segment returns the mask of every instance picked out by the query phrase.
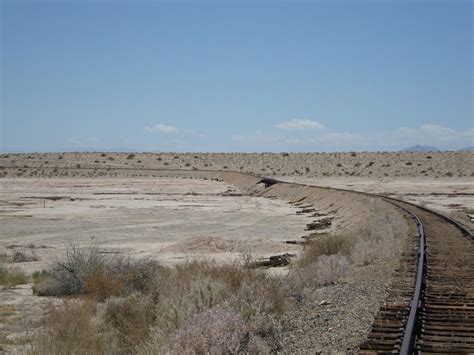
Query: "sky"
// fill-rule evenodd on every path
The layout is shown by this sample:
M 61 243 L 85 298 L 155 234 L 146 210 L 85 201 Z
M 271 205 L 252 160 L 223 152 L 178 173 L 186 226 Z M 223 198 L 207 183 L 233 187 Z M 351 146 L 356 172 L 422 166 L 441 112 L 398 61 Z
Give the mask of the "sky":
M 473 74 L 473 0 L 464 0 L 280 1 L 168 1 L 58 0 L 54 1 L 0 0 L 1 43 L 0 150 L 6 152 L 105 150 L 133 151 L 254 152 L 393 151 L 417 144 L 452 150 L 474 145 Z

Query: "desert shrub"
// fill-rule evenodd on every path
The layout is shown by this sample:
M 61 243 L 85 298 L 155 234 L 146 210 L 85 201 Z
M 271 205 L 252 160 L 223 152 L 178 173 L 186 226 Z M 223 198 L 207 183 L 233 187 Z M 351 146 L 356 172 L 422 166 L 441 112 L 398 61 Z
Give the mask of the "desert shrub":
M 35 288 L 37 284 L 39 284 L 51 276 L 51 274 L 46 270 L 43 270 L 39 271 L 35 271 L 32 273 L 33 287 L 33 293 L 36 294 Z
M 83 280 L 82 279 L 83 287 L 81 293 L 87 294 L 100 301 L 104 301 L 106 299 L 111 296 L 120 294 L 124 286 L 121 278 L 111 272 L 111 269 L 105 267 L 104 270 L 98 271 L 89 275 L 85 276 Z
M 169 347 L 171 353 L 181 354 L 185 353 L 204 354 L 227 354 L 238 353 L 242 350 L 247 332 L 246 325 L 240 315 L 232 310 L 227 308 L 214 308 L 203 312 L 194 316 L 173 336 L 170 342 Z
M 100 249 L 97 245 L 94 245 L 84 250 L 73 245 L 67 252 L 65 260 L 56 262 L 50 270 L 51 276 L 38 285 L 36 289 L 38 295 L 56 296 L 65 295 L 76 295 L 84 293 L 85 289 L 85 281 L 95 275 L 103 273 L 106 267 L 107 261 L 106 257 L 102 255 Z
M 32 250 L 30 255 L 28 255 L 20 251 L 16 251 L 11 258 L 13 263 L 19 263 L 26 262 L 37 261 L 38 259 L 34 251 L 33 252 Z
M 296 292 L 302 292 L 303 288 L 332 284 L 342 279 L 348 275 L 350 270 L 349 259 L 345 256 L 337 254 L 335 255 L 321 255 L 316 262 L 314 262 L 302 268 L 297 269 L 291 273 L 290 280 L 291 284 Z
M 349 236 L 345 235 L 337 235 L 321 234 L 315 239 L 310 240 L 306 245 L 303 253 L 301 257 L 298 261 L 298 267 L 305 267 L 314 262 L 318 260 L 320 256 L 325 255 L 333 255 L 338 254 L 349 255 L 352 245 L 352 240 Z
M 113 295 L 126 294 L 136 291 L 145 291 L 149 285 L 152 278 L 159 267 L 157 263 L 146 259 L 134 260 L 127 258 L 115 258 L 105 256 L 98 245 L 95 244 L 88 248 L 79 248 L 73 245 L 67 252 L 65 260 L 56 262 L 49 271 L 46 278 L 35 284 L 35 291 L 38 296 L 58 296 L 87 294 L 101 301 Z
M 191 166 L 191 162 L 190 164 L 189 162 L 184 165 L 187 167 Z
M 128 294 L 137 291 L 144 292 L 148 292 L 153 285 L 152 283 L 158 273 L 166 273 L 167 269 L 161 266 L 158 262 L 144 258 L 139 259 L 121 258 L 113 258 L 108 266 L 113 274 L 119 276 L 123 284 L 123 290 Z
M 135 158 L 135 154 L 131 153 L 132 154 L 128 154 L 126 158 L 127 159 L 131 160 L 131 159 Z
M 156 318 L 155 313 L 156 301 L 151 297 L 140 294 L 135 294 L 123 299 L 112 298 L 107 304 L 105 312 L 105 322 L 115 330 L 116 338 L 120 349 L 126 352 L 133 352 L 133 348 L 138 344 L 143 342 L 148 339 L 151 328 Z
M 172 279 L 163 280 L 167 289 L 158 291 L 157 292 L 161 300 L 157 305 L 156 310 L 156 315 L 157 319 L 156 324 L 160 330 L 167 336 L 173 333 L 182 327 L 186 321 L 196 314 L 218 305 L 222 303 L 225 299 L 230 297 L 223 283 L 207 278 L 196 277 L 196 280 L 187 279 L 187 276 L 177 276 L 175 283 Z
M 182 330 L 197 315 L 216 308 L 223 307 L 230 309 L 238 314 L 245 323 L 249 332 L 260 339 L 254 339 L 254 344 L 266 344 L 272 349 L 278 349 L 279 329 L 276 322 L 268 321 L 282 314 L 288 306 L 287 291 L 280 280 L 269 276 L 260 270 L 248 268 L 246 264 L 236 263 L 224 265 L 219 265 L 214 262 L 194 261 L 182 265 L 178 265 L 166 272 L 159 273 L 154 281 L 155 289 L 150 292 L 152 298 L 156 300 L 155 319 L 150 340 L 147 346 L 156 349 L 168 346 L 171 338 Z
M 0 285 L 4 286 L 8 288 L 15 288 L 17 285 L 29 283 L 29 279 L 27 275 L 20 269 L 16 267 L 10 267 L 0 264 Z
M 378 240 L 371 240 L 363 239 L 356 243 L 353 250 L 352 257 L 353 262 L 357 265 L 367 265 L 374 264 L 381 256 L 387 254 L 383 251 L 386 247 L 382 241 Z

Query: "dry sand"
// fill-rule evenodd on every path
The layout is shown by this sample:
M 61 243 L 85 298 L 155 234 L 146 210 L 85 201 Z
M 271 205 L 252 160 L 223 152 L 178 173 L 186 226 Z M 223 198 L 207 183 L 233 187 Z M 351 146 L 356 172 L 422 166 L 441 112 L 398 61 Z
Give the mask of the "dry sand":
M 0 222 L 2 226 L 0 233 L 0 254 L 21 251 L 27 253 L 34 252 L 40 261 L 20 264 L 29 272 L 46 267 L 49 262 L 64 255 L 66 249 L 73 244 L 85 246 L 97 239 L 108 252 L 156 258 L 165 264 L 181 262 L 190 257 L 210 257 L 229 260 L 251 252 L 258 258 L 287 252 L 296 254 L 302 247 L 283 243 L 303 234 L 305 225 L 312 221 L 305 215 L 296 215 L 297 208 L 279 200 L 239 195 L 235 188 L 223 182 L 193 179 L 146 178 L 88 179 L 81 178 L 55 179 L 3 179 L 0 188 Z

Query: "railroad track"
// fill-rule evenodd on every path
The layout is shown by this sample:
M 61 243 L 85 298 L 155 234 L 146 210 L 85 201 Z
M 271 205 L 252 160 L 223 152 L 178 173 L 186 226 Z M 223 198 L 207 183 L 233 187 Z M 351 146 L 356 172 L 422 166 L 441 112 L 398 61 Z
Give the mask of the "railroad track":
M 390 289 L 389 296 L 377 316 L 367 339 L 360 347 L 360 354 L 387 353 L 399 353 L 403 354 L 420 353 L 474 353 L 474 245 L 471 232 L 455 221 L 431 211 L 397 200 L 388 201 L 402 209 L 414 219 L 417 225 L 418 233 L 410 238 L 407 248 L 402 256 L 401 263 Z
M 474 242 L 472 233 L 459 223 L 433 211 L 402 201 L 382 196 L 349 190 L 326 188 L 322 188 L 363 194 L 384 199 L 401 209 L 415 221 L 417 228 L 417 234 L 409 237 L 384 306 L 379 311 L 367 339 L 360 347 L 359 354 L 385 353 L 474 353 Z M 89 166 L 79 168 L 83 170 L 99 169 L 156 171 L 184 171 L 180 169 L 148 169 L 129 167 L 119 167 Z M 257 177 L 249 174 L 243 174 L 257 178 L 267 187 L 280 183 L 290 184 L 273 179 Z M 28 167 L 39 169 L 73 170 L 78 169 L 73 167 Z M 207 170 L 199 170 L 200 172 L 219 173 L 231 173 L 231 171 Z

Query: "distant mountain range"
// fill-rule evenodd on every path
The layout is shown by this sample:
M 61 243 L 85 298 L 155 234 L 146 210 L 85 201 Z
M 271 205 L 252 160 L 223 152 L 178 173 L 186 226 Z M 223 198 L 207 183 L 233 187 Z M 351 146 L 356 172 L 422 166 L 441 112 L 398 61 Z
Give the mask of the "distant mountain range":
M 436 148 L 431 146 L 415 145 L 402 150 L 400 151 L 405 152 L 437 152 L 440 150 Z
M 432 146 L 415 145 L 410 147 L 400 150 L 403 152 L 437 152 L 442 151 L 437 148 Z M 474 146 L 470 146 L 462 149 L 457 150 L 463 152 L 474 152 Z

